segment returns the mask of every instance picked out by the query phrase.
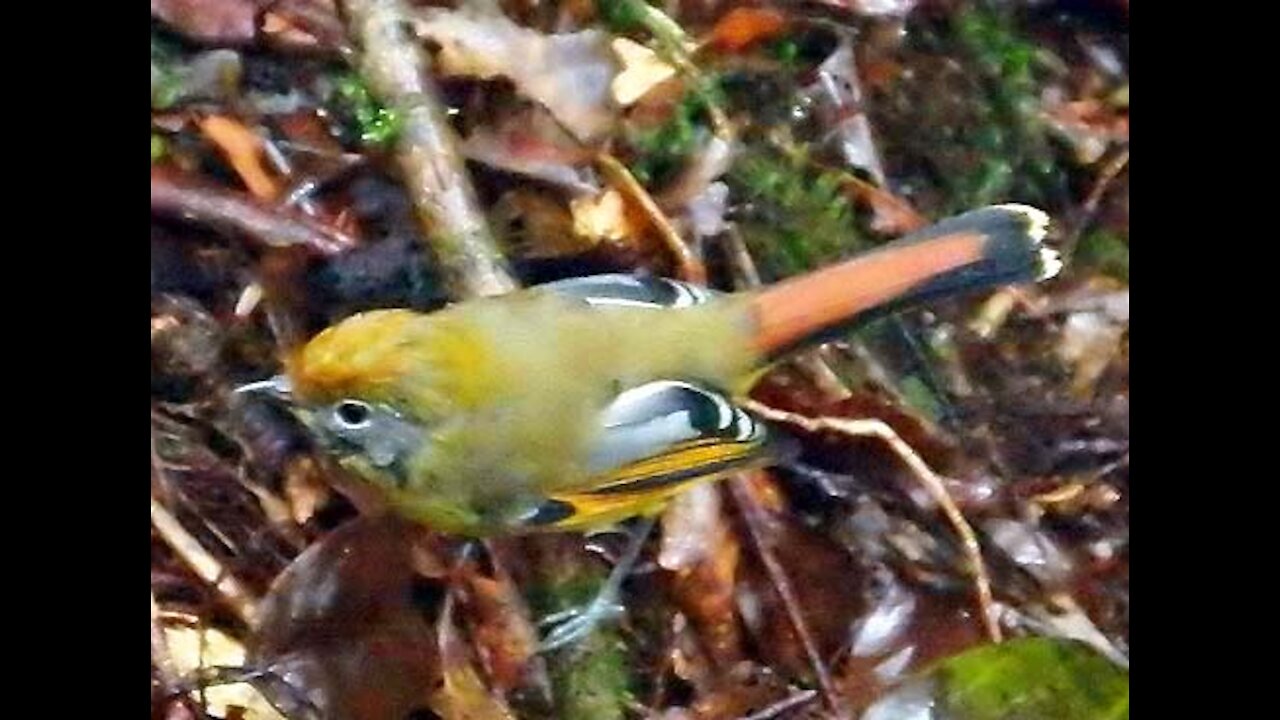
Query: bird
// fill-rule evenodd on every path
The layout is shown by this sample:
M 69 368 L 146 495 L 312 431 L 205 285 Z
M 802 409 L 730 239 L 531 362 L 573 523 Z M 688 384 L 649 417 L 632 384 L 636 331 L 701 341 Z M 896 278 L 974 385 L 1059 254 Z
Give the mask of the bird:
M 436 530 L 473 538 L 547 531 L 590 531 L 636 517 L 651 518 L 688 486 L 775 463 L 786 443 L 742 402 L 762 374 L 793 351 L 821 342 L 871 319 L 941 297 L 1051 278 L 1062 264 L 1045 242 L 1050 217 L 1031 206 L 1008 204 L 985 207 L 949 218 L 862 254 L 784 281 L 742 292 L 724 292 L 664 277 L 614 274 L 569 278 L 494 297 L 468 299 L 429 313 L 393 307 L 356 314 L 331 325 L 283 359 L 284 373 L 237 389 L 282 400 L 327 454 L 381 494 L 395 511 Z M 603 597 L 572 619 L 549 646 L 557 647 L 580 636 L 616 607 L 616 598 Z M 603 595 L 615 593 L 621 580 L 611 577 Z

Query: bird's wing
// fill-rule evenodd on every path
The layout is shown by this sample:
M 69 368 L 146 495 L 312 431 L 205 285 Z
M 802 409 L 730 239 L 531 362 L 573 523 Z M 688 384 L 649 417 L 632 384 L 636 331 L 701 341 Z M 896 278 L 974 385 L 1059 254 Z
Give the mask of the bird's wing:
M 694 482 L 769 463 L 774 446 L 766 426 L 724 395 L 712 389 L 684 381 L 657 381 L 620 393 L 600 417 L 602 426 L 587 464 L 591 481 L 582 488 L 551 494 L 550 499 L 526 520 L 529 525 L 560 529 L 597 526 L 660 508 L 666 500 Z
M 644 277 L 622 274 L 606 274 L 567 279 L 536 286 L 540 290 L 551 292 L 598 306 L 610 306 L 649 307 L 655 309 L 689 307 L 704 304 L 720 294 L 702 286 L 660 277 Z

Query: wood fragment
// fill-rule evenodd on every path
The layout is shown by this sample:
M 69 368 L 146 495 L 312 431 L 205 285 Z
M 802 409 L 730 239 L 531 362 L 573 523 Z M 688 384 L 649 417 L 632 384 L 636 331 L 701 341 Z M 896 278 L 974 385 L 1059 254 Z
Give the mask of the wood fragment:
M 452 295 L 455 299 L 500 295 L 518 287 L 493 236 L 478 199 L 444 103 L 430 73 L 431 60 L 408 25 L 412 10 L 404 0 L 345 0 L 339 4 L 349 33 L 358 45 L 358 68 L 373 94 L 399 117 L 401 125 L 395 141 L 395 157 L 402 180 L 411 198 L 430 250 L 439 259 Z

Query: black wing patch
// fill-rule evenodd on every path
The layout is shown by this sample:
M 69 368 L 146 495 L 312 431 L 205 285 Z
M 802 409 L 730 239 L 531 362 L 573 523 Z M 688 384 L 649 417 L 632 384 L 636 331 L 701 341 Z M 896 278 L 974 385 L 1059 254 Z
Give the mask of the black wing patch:
M 525 520 L 527 524 L 570 528 L 613 521 L 662 503 L 690 483 L 766 463 L 773 450 L 766 426 L 722 394 L 708 388 L 682 381 L 658 381 L 624 392 L 617 397 L 601 415 L 602 428 L 587 464 L 591 481 L 582 488 L 557 494 Z

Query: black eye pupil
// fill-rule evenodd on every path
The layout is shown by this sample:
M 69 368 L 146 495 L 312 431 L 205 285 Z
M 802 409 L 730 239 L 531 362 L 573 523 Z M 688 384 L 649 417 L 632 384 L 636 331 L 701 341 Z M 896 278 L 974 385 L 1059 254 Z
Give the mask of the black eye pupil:
M 336 411 L 338 419 L 345 424 L 351 426 L 358 426 L 368 421 L 370 414 L 370 408 L 362 403 L 352 402 L 344 402 L 338 405 Z

